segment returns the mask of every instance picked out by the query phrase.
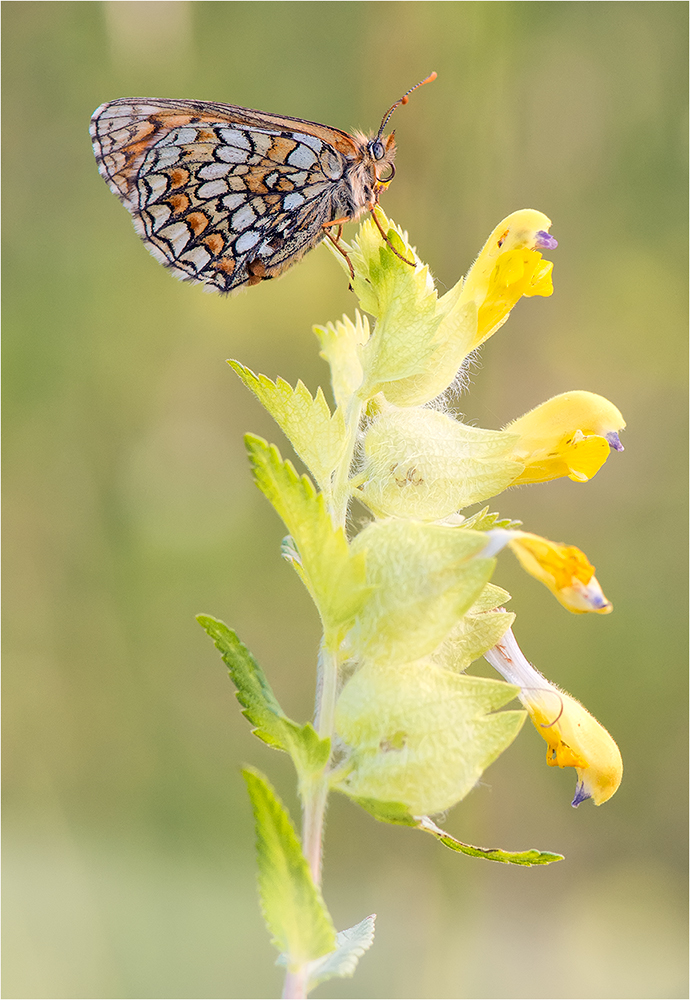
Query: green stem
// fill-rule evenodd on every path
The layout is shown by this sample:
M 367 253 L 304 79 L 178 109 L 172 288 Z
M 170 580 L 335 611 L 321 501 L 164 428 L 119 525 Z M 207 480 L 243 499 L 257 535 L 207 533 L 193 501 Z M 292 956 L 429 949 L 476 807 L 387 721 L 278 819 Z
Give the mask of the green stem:
M 327 769 L 314 778 L 311 784 L 303 793 L 303 821 L 302 838 L 303 852 L 308 863 L 315 885 L 321 885 L 321 871 L 323 829 L 329 784 L 329 773 Z M 333 734 L 335 707 L 337 695 L 338 661 L 336 652 L 332 645 L 324 640 L 319 657 L 319 667 L 315 725 L 320 738 L 331 738 Z
M 302 835 L 302 847 L 315 885 L 319 888 L 321 881 L 323 831 L 329 786 L 329 772 L 327 767 L 301 790 L 303 810 Z M 319 655 L 315 709 L 315 727 L 321 738 L 333 737 L 338 678 L 338 637 L 324 635 Z M 341 462 L 334 474 L 330 512 L 336 527 L 345 527 L 350 495 L 349 472 L 356 445 L 362 409 L 362 402 L 353 396 L 347 415 L 347 441 Z M 284 1000 L 303 1000 L 306 996 L 308 981 L 308 969 L 303 967 L 295 971 L 286 973 L 283 994 Z
M 344 527 L 350 498 L 350 491 L 349 474 L 356 445 L 362 410 L 362 402 L 357 396 L 353 396 L 348 407 L 347 420 L 347 442 L 343 457 L 333 477 L 333 496 L 331 508 L 331 513 L 336 527 Z

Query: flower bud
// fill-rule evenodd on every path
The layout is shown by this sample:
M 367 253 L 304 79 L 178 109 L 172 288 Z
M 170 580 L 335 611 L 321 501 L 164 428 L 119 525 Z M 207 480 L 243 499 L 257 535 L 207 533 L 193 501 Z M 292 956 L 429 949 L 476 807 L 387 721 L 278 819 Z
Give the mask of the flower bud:
M 594 575 L 595 569 L 581 550 L 574 546 L 553 542 L 534 534 L 519 531 L 513 533 L 508 544 L 525 570 L 549 588 L 563 606 L 573 613 L 595 612 L 601 614 L 608 614 L 614 609 L 603 593 L 599 583 Z

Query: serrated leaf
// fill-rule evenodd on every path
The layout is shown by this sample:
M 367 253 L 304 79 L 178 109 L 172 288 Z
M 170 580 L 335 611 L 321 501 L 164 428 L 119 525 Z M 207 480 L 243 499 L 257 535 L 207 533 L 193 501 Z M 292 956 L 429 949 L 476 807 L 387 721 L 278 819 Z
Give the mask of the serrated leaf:
M 488 849 L 476 847 L 461 842 L 446 832 L 442 830 L 427 817 L 422 817 L 418 825 L 418 829 L 428 832 L 450 849 L 466 855 L 496 862 L 525 866 L 545 865 L 565 859 L 562 855 L 533 849 L 520 852 L 512 852 L 497 848 Z
M 379 818 L 406 823 L 405 811 L 414 816 L 443 812 L 462 799 L 474 786 L 483 772 L 515 738 L 525 719 L 524 711 L 496 711 L 514 698 L 520 688 L 484 678 L 472 677 L 443 669 L 428 659 L 412 663 L 394 664 L 365 663 L 344 686 L 336 705 L 335 730 L 349 749 L 346 764 L 332 782 L 337 789 L 353 798 L 374 800 L 381 804 Z M 399 804 L 404 810 L 392 818 L 385 817 L 386 808 Z
M 335 951 L 310 964 L 307 992 L 321 983 L 333 978 L 351 978 L 356 970 L 359 960 L 372 945 L 374 940 L 374 928 L 376 915 L 372 914 L 352 927 L 336 934 L 337 946 Z
M 437 294 L 427 266 L 422 264 L 402 231 L 388 221 L 381 209 L 377 208 L 377 216 L 387 234 L 389 241 L 403 257 L 416 263 L 413 268 L 398 256 L 384 240 L 372 218 L 365 221 L 351 245 L 343 244 L 355 270 L 352 286 L 359 299 L 361 308 L 375 317 L 377 322 L 373 333 L 359 353 L 364 372 L 364 379 L 358 393 L 362 400 L 367 400 L 391 382 L 410 376 L 421 375 L 425 370 L 425 364 L 437 347 L 435 336 L 443 314 L 437 310 Z
M 353 553 L 366 554 L 367 583 L 374 587 L 373 592 L 361 609 L 349 638 L 353 654 L 362 659 L 373 658 L 380 662 L 409 662 L 433 652 L 447 635 L 459 617 L 465 613 L 476 599 L 494 570 L 495 560 L 482 558 L 479 554 L 486 544 L 485 535 L 443 525 L 397 520 L 370 523 L 354 540 L 351 547 Z
M 340 322 L 330 323 L 323 327 L 315 326 L 313 329 L 321 344 L 321 355 L 329 364 L 331 371 L 331 380 L 335 401 L 342 412 L 347 412 L 352 398 L 362 384 L 363 370 L 360 358 L 360 349 L 370 338 L 370 329 L 367 317 L 356 311 L 354 324 L 345 314 Z
M 334 528 L 322 494 L 318 494 L 308 476 L 299 476 L 289 461 L 283 461 L 276 447 L 253 435 L 246 435 L 245 440 L 256 483 L 272 504 L 288 529 L 299 554 L 299 561 L 292 559 L 292 563 L 310 593 L 319 612 L 326 633 L 340 636 L 346 632 L 371 591 L 365 580 L 365 556 L 352 552 L 342 528 Z
M 430 833 L 443 844 L 450 849 L 468 856 L 503 863 L 525 866 L 543 865 L 564 859 L 562 855 L 533 849 L 520 852 L 512 852 L 497 848 L 488 849 L 465 844 L 439 828 L 428 816 L 414 817 L 401 803 L 388 803 L 348 796 L 354 802 L 363 808 L 379 821 L 399 825 L 405 825 Z
M 488 505 L 481 510 L 466 518 L 462 523 L 462 528 L 472 528 L 473 530 L 486 531 L 496 528 L 503 528 L 507 530 L 514 530 L 522 525 L 521 521 L 508 518 L 501 519 L 498 513 L 488 513 L 489 509 Z
M 345 423 L 342 409 L 338 408 L 332 415 L 320 386 L 314 398 L 300 379 L 294 389 L 284 380 L 279 378 L 274 382 L 265 375 L 258 375 L 237 361 L 231 360 L 227 362 L 273 417 L 290 441 L 296 452 L 312 473 L 322 490 L 330 488 L 330 476 L 342 459 L 346 445 Z
M 255 817 L 259 874 L 259 889 L 262 911 L 274 945 L 278 950 L 286 955 L 288 967 L 292 972 L 334 951 L 337 946 L 335 929 L 319 889 L 315 886 L 296 834 L 286 810 L 264 775 L 252 769 L 245 769 L 242 773 L 246 781 Z
M 440 665 L 458 671 L 463 671 L 473 662 L 498 643 L 515 619 L 515 615 L 502 609 L 496 610 L 511 597 L 505 590 L 488 583 L 466 614 L 456 622 L 444 641 L 433 654 L 433 660 Z
M 410 814 L 408 807 L 401 803 L 395 802 L 387 802 L 374 799 L 364 798 L 351 795 L 342 786 L 335 786 L 336 790 L 346 794 L 348 798 L 370 814 L 378 821 L 395 825 L 416 826 L 418 821 Z
M 200 615 L 196 618 L 216 645 L 237 689 L 236 696 L 243 708 L 242 713 L 254 727 L 253 734 L 270 746 L 289 753 L 301 778 L 324 769 L 330 755 L 330 739 L 320 739 L 310 722 L 301 726 L 287 717 L 279 705 L 263 672 L 248 649 L 239 639 L 236 633 L 221 621 L 209 616 Z

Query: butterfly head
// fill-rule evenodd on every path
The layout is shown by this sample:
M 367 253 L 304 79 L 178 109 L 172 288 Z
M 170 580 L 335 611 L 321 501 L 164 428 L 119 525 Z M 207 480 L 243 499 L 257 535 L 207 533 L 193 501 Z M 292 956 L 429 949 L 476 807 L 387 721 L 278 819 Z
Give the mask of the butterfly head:
M 396 149 L 394 132 L 383 139 L 380 133 L 366 140 L 366 150 L 371 161 L 378 185 L 385 186 L 392 180 L 395 173 L 394 160 Z

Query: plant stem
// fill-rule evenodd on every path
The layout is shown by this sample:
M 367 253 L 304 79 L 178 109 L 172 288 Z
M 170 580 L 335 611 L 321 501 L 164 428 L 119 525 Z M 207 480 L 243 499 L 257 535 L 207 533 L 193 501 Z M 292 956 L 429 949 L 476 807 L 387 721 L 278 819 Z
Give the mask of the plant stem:
M 285 977 L 284 986 L 282 996 L 285 1000 L 303 1000 L 306 996 L 306 992 L 308 976 L 308 970 L 306 966 L 302 966 L 298 971 L 294 972 L 287 971 Z
M 328 772 L 324 771 L 316 777 L 304 795 L 303 802 L 303 824 L 302 837 L 303 851 L 309 866 L 315 884 L 320 886 L 323 826 L 328 792 Z M 335 650 L 324 641 L 319 656 L 319 671 L 315 721 L 318 734 L 323 738 L 332 737 L 337 689 L 338 662 Z
M 329 786 L 329 777 L 327 768 L 301 790 L 303 806 L 302 847 L 315 885 L 319 888 L 321 881 L 323 831 Z M 338 677 L 338 637 L 324 635 L 319 655 L 315 709 L 315 727 L 320 737 L 329 739 L 333 736 Z M 363 403 L 356 397 L 352 397 L 347 416 L 347 440 L 342 459 L 333 476 L 333 490 L 330 511 L 335 527 L 345 527 L 350 494 L 349 473 L 356 445 Z M 308 968 L 304 966 L 294 972 L 286 971 L 283 994 L 284 1000 L 303 1000 L 306 996 L 308 981 Z
M 362 402 L 357 396 L 353 396 L 348 407 L 347 418 L 347 442 L 343 457 L 333 477 L 333 497 L 331 513 L 335 526 L 344 528 L 346 519 L 350 496 L 349 474 L 356 444 L 362 410 Z

